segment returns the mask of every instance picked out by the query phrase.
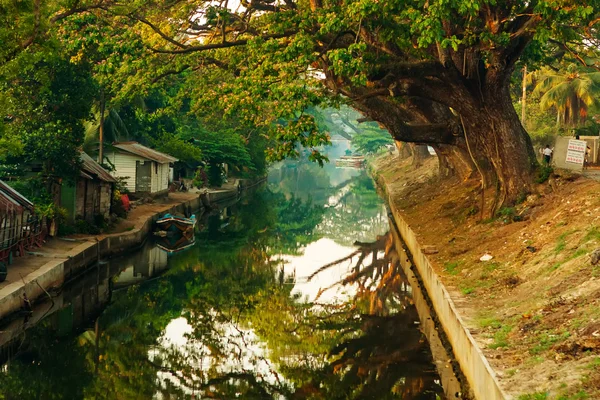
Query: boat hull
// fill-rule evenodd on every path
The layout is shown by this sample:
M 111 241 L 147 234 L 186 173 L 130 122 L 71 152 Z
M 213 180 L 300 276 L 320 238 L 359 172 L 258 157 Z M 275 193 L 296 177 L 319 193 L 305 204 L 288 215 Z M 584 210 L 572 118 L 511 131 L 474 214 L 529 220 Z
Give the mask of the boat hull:
M 156 224 L 160 230 L 166 231 L 177 232 L 186 232 L 194 229 L 196 222 L 195 214 L 188 218 L 176 216 L 170 214 L 166 214 L 166 215 L 156 221 Z

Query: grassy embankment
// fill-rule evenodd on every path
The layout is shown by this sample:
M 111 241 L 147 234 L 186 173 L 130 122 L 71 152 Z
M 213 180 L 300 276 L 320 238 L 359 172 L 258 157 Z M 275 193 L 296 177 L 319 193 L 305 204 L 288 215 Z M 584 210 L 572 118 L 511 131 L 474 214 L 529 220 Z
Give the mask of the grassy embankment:
M 421 245 L 434 245 L 438 252 L 428 256 L 447 287 L 470 330 L 498 374 L 502 388 L 516 399 L 600 399 L 600 265 L 592 265 L 589 258 L 593 250 L 600 247 L 600 182 L 566 174 L 557 174 L 536 188 L 536 193 L 524 196 L 521 203 L 514 207 L 501 209 L 495 218 L 479 221 L 480 182 L 441 181 L 436 177 L 437 161 L 433 158 L 416 170 L 410 166 L 410 160 L 400 161 L 386 154 L 376 157 L 371 163 L 376 177 L 385 183 L 393 201 L 420 238 Z M 479 260 L 486 252 L 494 257 L 488 263 Z

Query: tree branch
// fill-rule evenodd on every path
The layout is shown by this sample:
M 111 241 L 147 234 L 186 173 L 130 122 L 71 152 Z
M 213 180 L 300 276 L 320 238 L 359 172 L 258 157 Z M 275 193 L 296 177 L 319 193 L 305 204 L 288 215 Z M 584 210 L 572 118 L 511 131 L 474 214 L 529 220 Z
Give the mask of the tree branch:
M 168 42 L 180 48 L 184 49 L 189 47 L 184 44 L 177 41 L 167 35 L 155 25 L 142 16 L 136 15 L 132 15 L 131 18 L 140 22 L 148 26 L 156 33 L 162 38 Z
M 76 1 L 72 7 L 66 11 L 56 14 L 49 20 L 54 23 L 75 14 L 89 11 L 97 9 L 103 9 L 113 3 L 109 1 L 100 0 L 99 2 L 88 6 L 79 7 L 80 2 Z
M 197 46 L 191 46 L 184 48 L 171 50 L 167 49 L 162 49 L 150 48 L 151 51 L 162 54 L 184 54 L 209 50 L 242 46 L 246 45 L 249 41 L 256 38 L 242 39 L 233 41 L 218 43 L 213 43 Z M 291 31 L 287 31 L 279 34 L 268 34 L 259 37 L 265 40 L 272 39 L 278 39 L 292 36 L 297 33 L 296 29 Z

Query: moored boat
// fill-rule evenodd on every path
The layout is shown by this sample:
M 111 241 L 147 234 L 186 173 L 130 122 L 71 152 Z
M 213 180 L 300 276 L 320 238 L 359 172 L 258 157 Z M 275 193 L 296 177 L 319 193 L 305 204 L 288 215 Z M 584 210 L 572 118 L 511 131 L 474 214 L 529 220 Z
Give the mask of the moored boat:
M 166 214 L 155 222 L 161 231 L 173 231 L 186 232 L 193 229 L 195 226 L 197 221 L 195 215 L 193 215 L 189 218 L 174 215 L 170 214 Z
M 343 156 L 341 157 L 335 161 L 336 166 L 339 167 L 344 167 L 359 168 L 363 167 L 366 161 L 364 157 L 362 156 Z

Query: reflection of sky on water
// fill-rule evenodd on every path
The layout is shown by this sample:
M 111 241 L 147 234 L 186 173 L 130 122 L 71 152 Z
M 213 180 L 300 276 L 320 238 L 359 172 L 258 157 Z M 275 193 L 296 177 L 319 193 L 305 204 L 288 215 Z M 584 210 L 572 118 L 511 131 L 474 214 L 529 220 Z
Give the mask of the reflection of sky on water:
M 292 294 L 299 294 L 302 301 L 320 304 L 338 304 L 346 301 L 357 292 L 357 285 L 336 285 L 351 272 L 358 259 L 358 255 L 321 271 L 309 281 L 309 277 L 323 266 L 347 257 L 357 250 L 350 244 L 356 241 L 374 241 L 377 235 L 384 234 L 388 228 L 385 208 L 381 199 L 375 207 L 361 207 L 361 196 L 347 203 L 346 198 L 353 195 L 353 184 L 365 173 L 361 170 L 335 167 L 334 161 L 349 149 L 349 141 L 337 141 L 328 149 L 331 162 L 322 168 L 312 163 L 289 161 L 276 164 L 269 176 L 269 185 L 283 192 L 288 197 L 292 195 L 326 209 L 321 224 L 314 229 L 319 238 L 301 248 L 298 255 L 281 254 L 274 257 L 283 260 L 286 279 L 293 278 Z M 232 323 L 218 323 L 221 333 L 220 344 L 230 355 L 216 363 L 211 354 L 210 348 L 200 341 L 191 337 L 192 327 L 184 317 L 178 317 L 168 324 L 158 342 L 158 348 L 149 352 L 149 359 L 175 350 L 190 357 L 190 363 L 200 371 L 217 370 L 223 373 L 251 371 L 271 384 L 286 382 L 278 375 L 277 368 L 268 358 L 268 348 L 254 333 L 251 328 L 243 328 Z M 158 377 L 165 384 L 182 385 L 168 373 L 159 373 Z M 192 388 L 181 388 L 192 395 Z
M 233 323 L 220 323 L 216 326 L 220 332 L 220 344 L 227 355 L 226 359 L 220 356 L 218 364 L 214 359 L 210 348 L 200 341 L 192 337 L 193 328 L 183 316 L 170 321 L 158 341 L 158 346 L 148 352 L 148 356 L 151 361 L 161 357 L 168 357 L 169 352 L 175 352 L 187 358 L 189 366 L 194 368 L 198 371 L 206 372 L 210 370 L 225 374 L 235 372 L 242 373 L 250 370 L 256 376 L 272 385 L 285 381 L 279 374 L 265 355 L 268 351 L 265 344 L 261 342 L 251 329 L 243 328 Z M 185 383 L 176 378 L 169 372 L 158 372 L 157 377 L 162 383 L 163 387 L 169 384 L 177 386 L 189 395 L 196 394 L 191 382 Z M 201 377 L 195 376 L 196 381 L 202 381 Z M 157 393 L 156 399 L 162 399 L 161 395 Z
M 308 277 L 318 270 L 321 267 L 352 254 L 356 249 L 340 245 L 328 238 L 323 238 L 306 246 L 303 256 L 283 256 L 282 258 L 287 262 L 286 269 L 289 273 L 295 274 L 296 280 L 293 291 L 293 293 L 301 293 L 303 300 L 310 302 L 315 301 L 317 296 L 322 289 L 326 289 L 338 282 L 349 273 L 352 266 L 352 261 L 348 260 L 324 270 L 308 282 Z M 317 301 L 320 303 L 334 303 L 347 300 L 348 297 L 356 293 L 355 287 L 351 286 L 343 287 L 339 285 L 326 291 L 320 295 Z M 353 257 L 355 262 L 357 257 Z

